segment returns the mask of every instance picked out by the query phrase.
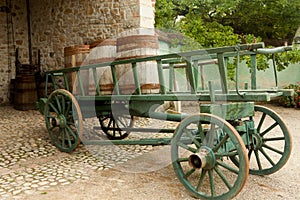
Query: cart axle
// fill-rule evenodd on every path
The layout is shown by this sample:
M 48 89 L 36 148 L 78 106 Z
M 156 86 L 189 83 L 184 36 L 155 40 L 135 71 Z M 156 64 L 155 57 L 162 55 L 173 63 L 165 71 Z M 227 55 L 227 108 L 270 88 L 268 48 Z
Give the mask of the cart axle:
M 195 169 L 199 169 L 201 168 L 206 169 L 210 169 L 214 167 L 216 162 L 216 160 L 213 151 L 209 147 L 203 146 L 202 148 L 201 146 L 199 153 L 190 155 L 189 158 L 189 165 Z

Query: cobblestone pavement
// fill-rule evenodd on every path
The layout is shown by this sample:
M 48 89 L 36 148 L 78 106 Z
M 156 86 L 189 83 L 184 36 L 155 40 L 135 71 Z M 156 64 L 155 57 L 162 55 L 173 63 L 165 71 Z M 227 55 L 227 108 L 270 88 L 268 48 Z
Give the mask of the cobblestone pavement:
M 58 199 L 109 199 L 113 200 L 126 199 L 193 199 L 187 192 L 177 179 L 170 162 L 161 167 L 161 160 L 157 161 L 160 168 L 148 173 L 127 173 L 123 168 L 137 170 L 139 165 L 144 161 L 139 159 L 152 153 L 158 153 L 159 157 L 165 158 L 162 154 L 167 153 L 166 157 L 169 158 L 169 151 L 161 151 L 160 147 L 132 145 L 128 146 L 103 146 L 81 145 L 72 153 L 62 153 L 51 144 L 45 126 L 43 116 L 37 111 L 18 111 L 9 106 L 0 108 L 0 200 L 4 199 L 47 199 L 51 200 Z M 299 169 L 299 145 L 300 138 L 298 133 L 300 129 L 299 118 L 300 110 L 290 109 L 269 105 L 267 105 L 283 117 L 293 136 L 293 149 L 291 157 L 287 164 L 280 170 L 274 174 L 267 176 L 249 175 L 247 183 L 239 195 L 234 200 L 265 199 L 279 200 L 286 199 L 299 199 L 299 182 L 300 178 Z M 151 125 L 156 127 L 175 126 L 175 123 L 165 123 L 147 119 L 138 121 L 137 126 Z M 85 129 L 95 123 L 94 119 L 84 121 Z M 129 137 L 149 137 L 148 132 L 141 135 L 132 133 Z M 85 131 L 93 133 L 92 129 Z M 193 114 L 198 112 L 193 109 Z M 148 156 L 144 159 L 152 158 Z
M 55 186 L 72 184 L 77 181 L 89 179 L 89 171 L 101 171 L 111 168 L 117 164 L 123 163 L 144 153 L 152 150 L 153 146 L 141 146 L 137 145 L 131 146 L 89 146 L 79 145 L 73 153 L 69 154 L 61 152 L 52 145 L 45 127 L 43 116 L 39 112 L 34 110 L 30 111 L 19 111 L 12 108 L 8 106 L 0 108 L 0 199 L 17 199 L 18 195 L 27 194 L 32 194 L 38 192 L 42 193 L 48 189 Z

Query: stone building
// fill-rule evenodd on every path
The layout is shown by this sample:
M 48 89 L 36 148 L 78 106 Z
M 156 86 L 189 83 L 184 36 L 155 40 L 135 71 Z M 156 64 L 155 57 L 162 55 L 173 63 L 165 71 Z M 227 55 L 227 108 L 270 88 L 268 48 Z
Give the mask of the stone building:
M 11 79 L 15 79 L 15 52 L 18 47 L 18 58 L 21 63 L 37 64 L 37 52 L 40 51 L 41 70 L 46 70 L 64 67 L 64 48 L 75 45 L 91 44 L 91 43 L 114 37 L 119 34 L 131 29 L 147 28 L 154 29 L 154 14 L 155 0 L 13 0 L 0 0 L 0 101 L 0 105 L 9 103 L 10 91 L 9 93 Z

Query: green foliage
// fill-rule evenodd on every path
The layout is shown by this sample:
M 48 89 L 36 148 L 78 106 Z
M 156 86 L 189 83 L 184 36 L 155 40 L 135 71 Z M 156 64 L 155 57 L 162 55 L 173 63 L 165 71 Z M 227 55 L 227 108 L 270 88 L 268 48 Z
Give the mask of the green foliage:
M 157 28 L 166 28 L 175 30 L 191 38 L 186 44 L 189 49 L 200 46 L 205 48 L 223 46 L 230 46 L 245 43 L 251 43 L 263 41 L 267 44 L 270 44 L 282 46 L 285 40 L 291 42 L 300 23 L 300 5 L 299 0 L 257 0 L 253 1 L 245 0 L 175 0 L 156 0 L 156 7 L 155 24 Z M 300 61 L 300 52 L 296 47 L 293 51 L 286 53 L 282 53 L 275 56 L 276 66 L 279 71 L 285 69 L 290 63 L 296 63 Z M 269 67 L 269 61 L 273 55 L 257 55 L 257 70 L 264 70 Z M 237 63 L 237 58 L 229 60 L 227 65 L 229 78 L 233 80 Z M 244 56 L 240 59 L 245 61 L 250 67 L 250 57 Z
M 299 82 L 295 84 L 291 84 L 284 88 L 287 89 L 293 89 L 294 91 L 294 95 L 291 97 L 283 97 L 280 99 L 279 100 L 279 104 L 286 107 L 291 107 L 300 108 L 300 82 Z
M 175 25 L 175 21 L 177 14 L 174 12 L 175 6 L 170 0 L 159 0 L 157 1 L 156 1 L 155 20 L 155 24 L 157 28 L 164 28 L 173 29 Z
M 209 28 L 207 31 L 213 33 L 215 30 L 231 34 L 232 28 L 235 34 L 242 35 L 252 34 L 261 37 L 263 41 L 274 46 L 275 45 L 283 45 L 284 41 L 288 41 L 291 42 L 300 23 L 300 5 L 299 0 L 256 0 L 254 1 L 244 0 L 180 0 L 157 0 L 156 14 L 155 19 L 157 28 L 165 27 L 170 28 L 174 27 L 181 28 L 176 25 L 179 17 L 184 18 L 184 23 L 193 24 L 198 24 L 204 28 Z M 211 45 L 214 41 L 206 42 Z M 231 27 L 231 30 L 225 27 Z M 207 38 L 207 40 L 212 40 L 211 38 Z M 196 21 L 199 21 L 199 24 Z
M 227 18 L 218 19 L 217 18 L 218 22 L 228 25 L 232 26 L 237 34 L 248 34 L 250 33 L 262 37 L 264 41 L 272 43 L 275 42 L 271 40 L 286 40 L 291 42 L 296 31 L 300 23 L 300 5 L 298 0 L 255 0 L 257 1 L 241 0 L 237 6 L 235 11 L 226 17 Z M 283 43 L 279 44 L 283 46 Z
M 196 43 L 197 42 L 204 47 L 211 47 L 224 46 L 235 45 L 240 42 L 239 36 L 236 33 L 235 35 L 232 28 L 228 26 L 224 26 L 221 24 L 214 22 L 209 23 L 205 24 L 200 20 L 196 18 L 190 17 L 192 18 L 186 18 L 182 19 L 180 23 L 177 24 L 180 28 L 181 32 L 185 35 L 195 39 Z

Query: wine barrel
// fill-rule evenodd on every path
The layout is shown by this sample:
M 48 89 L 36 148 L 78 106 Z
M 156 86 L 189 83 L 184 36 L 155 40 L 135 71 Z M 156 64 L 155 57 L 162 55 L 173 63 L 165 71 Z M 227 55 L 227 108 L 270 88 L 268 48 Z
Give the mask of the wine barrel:
M 10 90 L 9 97 L 10 104 L 13 105 L 14 103 L 15 88 L 15 79 L 11 79 L 9 87 Z
M 65 68 L 75 67 L 79 67 L 82 65 L 89 54 L 90 50 L 90 46 L 88 45 L 75 45 L 77 46 L 72 46 L 64 48 L 64 56 Z M 74 86 L 76 83 L 76 73 L 74 72 L 69 72 L 71 73 L 67 73 L 68 84 L 69 86 L 69 90 L 75 94 L 79 93 L 78 91 L 77 85 L 75 88 Z M 88 74 L 88 70 L 83 70 L 85 71 L 81 72 L 81 76 L 82 80 L 83 80 L 85 93 L 88 91 L 88 85 L 85 80 L 88 80 L 89 78 Z
M 99 80 L 98 81 L 100 86 L 101 94 L 110 94 L 113 89 L 113 81 L 111 71 L 111 67 L 110 69 L 109 63 L 113 61 L 116 59 L 116 39 L 107 39 L 105 40 L 100 40 L 91 44 L 90 45 L 90 53 L 88 57 L 89 64 L 91 64 L 108 63 L 108 66 L 100 67 L 97 68 L 97 76 Z M 90 70 L 89 87 L 89 94 L 91 95 L 95 95 L 96 93 L 96 89 L 93 76 L 93 74 Z
M 136 35 L 127 35 L 117 38 L 117 59 L 119 60 L 146 57 L 158 55 L 158 37 L 155 35 Z M 157 69 L 157 63 L 154 61 L 150 61 L 144 62 L 137 63 L 137 67 L 139 78 L 141 92 L 145 94 L 154 93 L 158 93 L 160 87 L 158 74 Z M 118 77 L 121 92 L 125 94 L 130 94 L 135 92 L 136 88 L 134 81 L 131 64 L 126 64 L 122 65 L 117 65 L 116 67 L 117 79 Z
M 17 75 L 15 79 L 14 94 L 14 108 L 18 110 L 31 110 L 36 109 L 35 104 L 37 101 L 37 92 L 36 87 L 35 76 L 33 75 L 28 74 L 24 74 L 22 75 Z

